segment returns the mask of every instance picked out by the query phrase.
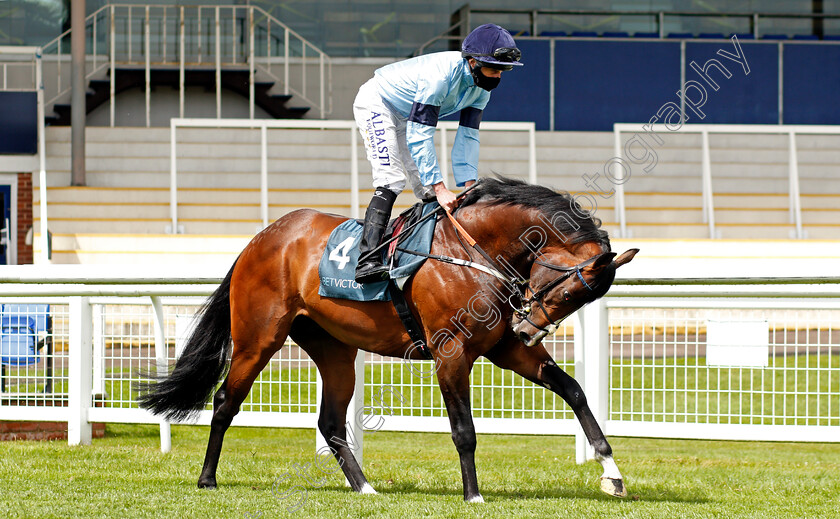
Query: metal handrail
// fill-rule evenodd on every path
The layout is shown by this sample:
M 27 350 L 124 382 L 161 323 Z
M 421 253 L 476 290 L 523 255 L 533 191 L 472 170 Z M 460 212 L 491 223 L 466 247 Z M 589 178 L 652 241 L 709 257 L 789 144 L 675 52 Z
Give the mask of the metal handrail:
M 180 128 L 232 128 L 260 130 L 260 202 L 261 224 L 260 230 L 268 226 L 269 222 L 268 207 L 268 154 L 267 129 L 316 129 L 349 130 L 350 160 L 350 218 L 358 218 L 360 213 L 360 199 L 358 157 L 358 141 L 359 135 L 356 122 L 352 120 L 328 120 L 318 121 L 250 119 L 191 119 L 173 118 L 170 122 L 170 216 L 171 222 L 167 229 L 167 233 L 175 234 L 184 232 L 180 229 L 178 211 L 177 131 Z M 528 177 L 530 182 L 537 183 L 536 135 L 534 122 L 484 122 L 481 127 L 481 131 L 519 131 L 528 133 Z M 458 121 L 441 121 L 438 125 L 441 137 L 439 157 L 442 174 L 446 183 L 449 177 L 447 131 L 451 132 L 457 130 Z
M 332 112 L 332 62 L 328 55 L 266 11 L 256 6 L 195 5 L 187 6 L 108 4 L 87 16 L 85 26 L 89 43 L 87 59 L 93 63 L 86 75 L 86 81 L 106 70 L 122 65 L 142 67 L 146 74 L 146 124 L 149 125 L 150 99 L 150 67 L 177 67 L 180 71 L 180 115 L 183 117 L 184 68 L 210 66 L 216 70 L 217 117 L 221 117 L 221 69 L 226 68 L 247 68 L 249 72 L 249 116 L 254 117 L 254 83 L 257 72 L 282 85 L 285 95 L 293 94 L 318 110 L 322 119 Z M 48 61 L 54 68 L 56 87 L 47 97 L 48 107 L 70 92 L 70 84 L 65 85 L 62 77 L 64 42 L 70 35 L 69 29 L 46 44 L 43 50 L 52 57 Z M 111 73 L 111 126 L 114 126 L 114 77 Z M 318 66 L 317 79 L 309 82 L 307 68 Z M 282 72 L 278 74 L 277 66 L 282 66 Z M 175 40 L 175 45 L 168 45 L 171 39 Z
M 561 16 L 565 15 L 580 16 L 648 16 L 654 18 L 660 37 L 664 36 L 665 17 L 697 17 L 720 18 L 745 18 L 750 20 L 751 31 L 757 38 L 759 34 L 759 23 L 762 18 L 783 19 L 840 19 L 840 14 L 816 13 L 769 13 L 747 12 L 719 12 L 715 13 L 707 12 L 679 11 L 648 11 L 614 10 L 607 11 L 589 10 L 517 9 L 469 9 L 469 14 L 502 14 L 527 15 L 531 17 L 531 23 L 532 35 L 537 36 L 537 18 L 542 15 L 551 16 Z
M 704 222 L 708 223 L 709 237 L 713 239 L 718 237 L 715 226 L 708 133 L 749 134 L 777 134 L 788 135 L 789 151 L 789 165 L 788 172 L 790 221 L 795 225 L 795 238 L 802 239 L 807 237 L 803 227 L 797 153 L 795 135 L 800 134 L 821 135 L 840 135 L 840 127 L 835 126 L 805 125 L 751 125 L 729 124 L 685 124 L 677 128 L 669 127 L 665 124 L 629 123 L 615 123 L 613 129 L 615 136 L 615 152 L 617 158 L 622 159 L 622 148 L 620 144 L 620 134 L 624 132 L 635 132 L 648 131 L 664 133 L 700 133 L 702 137 L 702 189 Z M 627 237 L 625 206 L 623 185 L 619 184 L 616 188 L 616 215 L 619 222 L 621 237 Z
M 666 18 L 692 17 L 699 18 L 743 18 L 749 20 L 751 33 L 757 40 L 761 34 L 760 27 L 760 19 L 794 19 L 833 20 L 840 19 L 840 14 L 814 13 L 774 13 L 740 12 L 713 13 L 709 12 L 674 11 L 651 11 L 611 10 L 607 11 L 591 10 L 522 9 L 492 8 L 471 8 L 467 5 L 460 10 L 466 12 L 466 16 L 438 35 L 422 44 L 411 55 L 416 56 L 423 54 L 429 46 L 439 41 L 460 41 L 473 28 L 467 25 L 460 36 L 452 36 L 451 32 L 465 24 L 469 24 L 470 17 L 475 14 L 492 15 L 521 15 L 529 17 L 530 37 L 538 37 L 539 16 L 602 16 L 606 17 L 625 16 L 646 16 L 652 19 L 659 38 L 665 38 Z

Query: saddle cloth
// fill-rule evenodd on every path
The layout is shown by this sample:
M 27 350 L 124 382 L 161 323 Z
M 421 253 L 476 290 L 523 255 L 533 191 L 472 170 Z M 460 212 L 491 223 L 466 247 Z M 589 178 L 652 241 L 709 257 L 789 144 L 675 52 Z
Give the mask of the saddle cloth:
M 388 281 L 364 284 L 355 283 L 354 277 L 359 255 L 358 245 L 362 234 L 363 224 L 357 220 L 351 219 L 344 222 L 334 229 L 329 238 L 319 264 L 319 275 L 320 279 L 319 296 L 361 301 L 389 301 Z M 421 267 L 426 258 L 419 256 L 396 251 L 393 242 L 391 246 L 383 247 L 382 254 L 386 256 L 390 250 L 394 253 L 386 259 L 386 264 L 391 264 L 390 275 L 400 286 Z M 399 238 L 399 248 L 429 254 L 436 221 L 436 217 L 431 217 L 413 229 L 409 236 Z M 389 224 L 388 229 L 397 228 L 397 233 L 404 226 L 409 226 L 414 221 L 436 210 L 440 206 L 435 202 L 422 204 L 417 204 L 403 213 Z M 414 214 L 416 219 L 405 216 Z M 386 233 L 386 239 L 392 234 Z

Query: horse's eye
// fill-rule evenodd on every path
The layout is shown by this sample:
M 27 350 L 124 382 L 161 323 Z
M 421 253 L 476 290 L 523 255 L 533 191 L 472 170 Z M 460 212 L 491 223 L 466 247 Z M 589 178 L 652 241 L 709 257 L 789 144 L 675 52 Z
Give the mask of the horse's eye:
M 565 301 L 569 301 L 571 298 L 571 297 L 570 293 L 566 290 L 564 290 L 563 295 Z

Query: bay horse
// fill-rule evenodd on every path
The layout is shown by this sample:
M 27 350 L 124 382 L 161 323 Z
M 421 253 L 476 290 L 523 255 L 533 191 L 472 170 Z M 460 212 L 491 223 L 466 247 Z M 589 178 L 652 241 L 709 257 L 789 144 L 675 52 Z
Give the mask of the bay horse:
M 471 413 L 469 374 L 479 355 L 558 394 L 571 406 L 604 470 L 600 486 L 606 493 L 620 497 L 627 495 L 622 476 L 613 460 L 611 447 L 588 406 L 580 384 L 558 367 L 539 341 L 554 330 L 558 322 L 584 305 L 604 295 L 614 280 L 616 268 L 630 261 L 638 250 L 634 248 L 617 257 L 611 250 L 607 233 L 569 194 L 503 177 L 482 179 L 462 199 L 454 219 L 480 246 L 470 251 L 453 222 L 441 217 L 435 229 L 431 255 L 471 261 L 474 268 L 428 259 L 402 289 L 427 338 L 460 461 L 465 502 L 482 502 L 475 467 L 476 434 Z M 422 352 L 410 339 L 391 302 L 361 302 L 320 297 L 318 265 L 331 231 L 348 218 L 305 209 L 286 214 L 256 235 L 244 249 L 219 287 L 203 306 L 201 317 L 169 376 L 141 385 L 140 406 L 176 422 L 199 412 L 213 394 L 213 414 L 207 450 L 198 483 L 199 488 L 216 488 L 216 471 L 225 434 L 257 376 L 290 336 L 310 356 L 322 376 L 324 392 L 317 424 L 354 492 L 374 493 L 346 441 L 346 412 L 354 390 L 354 360 L 359 349 L 386 356 L 423 360 Z M 230 357 L 226 379 L 212 395 Z

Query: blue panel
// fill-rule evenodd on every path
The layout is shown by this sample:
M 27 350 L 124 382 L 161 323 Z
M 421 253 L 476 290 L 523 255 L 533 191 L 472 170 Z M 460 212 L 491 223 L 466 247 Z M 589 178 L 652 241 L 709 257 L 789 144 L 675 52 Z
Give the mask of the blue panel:
M 36 343 L 35 321 L 30 317 L 19 315 L 8 316 L 4 314 L 0 321 L 0 363 L 17 366 L 34 364 L 38 362 Z
M 840 103 L 836 102 L 840 86 L 840 69 L 837 65 L 840 61 L 840 46 L 813 44 L 784 45 L 784 124 L 840 124 Z
M 778 58 L 777 45 L 771 44 L 740 42 L 741 51 L 751 72 L 747 76 L 742 66 L 737 62 L 717 54 L 719 49 L 734 55 L 737 51 L 731 42 L 711 42 L 707 43 L 688 42 L 686 46 L 686 81 L 695 80 L 704 87 L 708 98 L 705 105 L 699 108 L 706 116 L 702 119 L 687 108 L 688 123 L 748 124 L 778 124 Z M 708 76 L 720 87 L 716 92 L 690 65 L 693 60 L 702 69 L 711 58 L 717 60 L 732 75 L 728 80 L 721 72 L 714 68 L 708 68 Z M 690 89 L 688 95 L 694 99 L 700 99 L 700 90 Z
M 0 92 L 0 114 L 2 114 L 2 124 L 0 124 L 0 154 L 35 154 L 37 150 L 37 96 L 35 92 Z
M 556 41 L 556 71 L 555 130 L 577 130 L 610 131 L 614 122 L 647 122 L 664 103 L 676 100 L 679 86 L 680 44 L 675 41 L 650 42 L 570 41 Z
M 483 114 L 483 121 L 508 121 L 535 122 L 537 130 L 549 130 L 550 116 L 549 112 L 550 100 L 550 70 L 549 41 L 522 40 L 516 43 L 522 51 L 522 63 L 525 65 L 502 73 L 502 79 L 499 86 L 492 91 L 490 100 Z
M 5 304 L 2 311 L 4 316 L 23 316 L 33 319 L 35 332 L 37 333 L 49 331 L 49 322 L 50 304 L 35 303 L 33 304 Z

